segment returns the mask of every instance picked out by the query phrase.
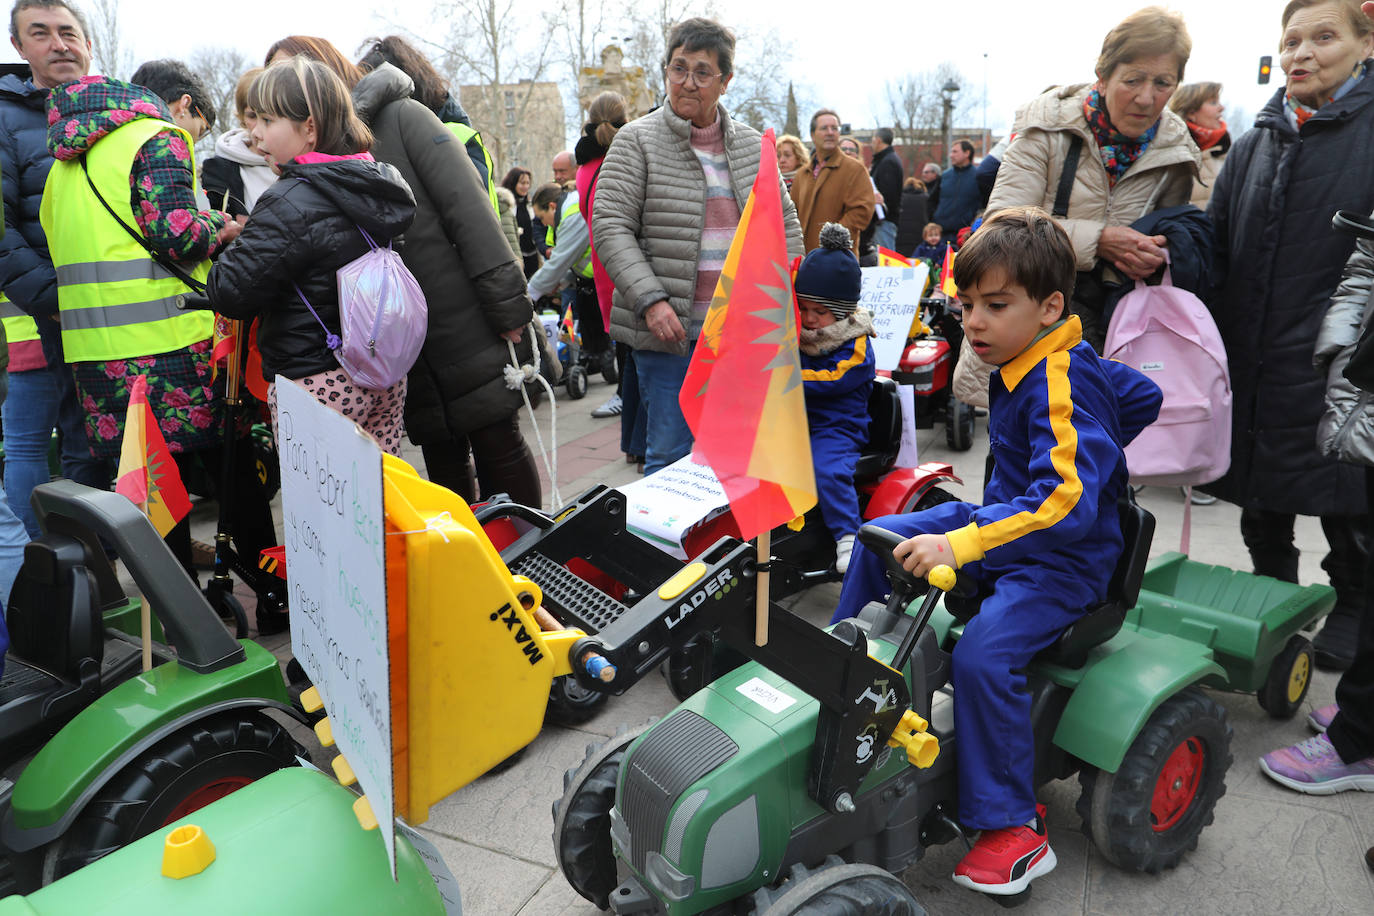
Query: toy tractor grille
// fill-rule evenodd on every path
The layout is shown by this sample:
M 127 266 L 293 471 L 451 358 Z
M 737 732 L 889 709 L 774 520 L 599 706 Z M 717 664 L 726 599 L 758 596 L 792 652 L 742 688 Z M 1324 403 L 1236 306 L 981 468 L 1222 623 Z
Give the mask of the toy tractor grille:
M 627 759 L 623 793 L 618 804 L 631 838 L 630 858 L 634 868 L 643 874 L 648 852 L 661 848 L 668 815 L 679 796 L 693 784 L 736 754 L 739 748 L 728 735 L 706 719 L 691 711 L 681 710 L 650 731 Z
M 543 594 L 543 601 L 561 620 L 581 625 L 593 632 L 603 631 L 628 611 L 628 607 L 584 580 L 564 566 L 535 551 L 520 559 L 511 570 L 515 573 L 527 577 L 538 585 Z

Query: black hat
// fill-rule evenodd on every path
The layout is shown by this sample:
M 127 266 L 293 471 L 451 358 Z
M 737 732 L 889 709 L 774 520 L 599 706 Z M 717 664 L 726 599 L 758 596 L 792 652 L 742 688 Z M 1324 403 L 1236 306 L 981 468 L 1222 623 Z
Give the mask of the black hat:
M 820 246 L 806 255 L 798 270 L 794 284 L 796 295 L 825 305 L 837 319 L 844 319 L 853 313 L 858 304 L 862 286 L 860 265 L 852 250 L 852 236 L 847 228 L 837 223 L 827 223 L 822 226 L 819 236 Z

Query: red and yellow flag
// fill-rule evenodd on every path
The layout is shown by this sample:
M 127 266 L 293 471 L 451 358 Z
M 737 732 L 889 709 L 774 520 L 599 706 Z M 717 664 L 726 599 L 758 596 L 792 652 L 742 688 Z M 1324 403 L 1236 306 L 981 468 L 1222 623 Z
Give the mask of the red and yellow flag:
M 952 245 L 947 244 L 944 258 L 940 273 L 939 284 L 939 291 L 943 292 L 949 299 L 957 298 L 957 286 L 953 278 L 953 268 L 956 255 Z
M 139 374 L 131 385 L 129 406 L 126 419 L 115 491 L 127 497 L 145 513 L 161 535 L 165 536 L 191 509 L 189 497 L 147 400 L 147 379 Z
M 573 339 L 575 326 L 574 322 L 573 305 L 570 303 L 566 310 L 561 323 L 569 341 Z
M 742 537 L 748 539 L 799 516 L 817 503 L 798 349 L 798 335 L 777 169 L 760 168 L 736 231 L 680 393 L 680 407 L 695 438 L 692 458 L 711 467 L 721 482 Z M 773 163 L 777 154 L 771 129 L 763 137 L 760 163 Z
M 212 372 L 212 382 L 217 379 L 220 364 L 226 364 L 229 357 L 238 345 L 238 337 L 236 323 L 220 315 L 214 314 L 213 343 L 211 356 Z
M 878 266 L 885 267 L 911 267 L 915 266 L 915 262 L 911 259 L 901 255 L 899 253 L 879 245 L 878 250 Z

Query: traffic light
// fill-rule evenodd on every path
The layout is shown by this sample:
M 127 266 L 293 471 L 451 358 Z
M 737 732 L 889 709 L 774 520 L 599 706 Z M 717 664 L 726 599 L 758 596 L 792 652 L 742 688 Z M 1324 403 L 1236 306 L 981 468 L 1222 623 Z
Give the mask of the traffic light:
M 1263 55 L 1260 60 L 1258 75 L 1258 83 L 1262 85 L 1269 84 L 1272 70 L 1272 56 L 1268 55 Z

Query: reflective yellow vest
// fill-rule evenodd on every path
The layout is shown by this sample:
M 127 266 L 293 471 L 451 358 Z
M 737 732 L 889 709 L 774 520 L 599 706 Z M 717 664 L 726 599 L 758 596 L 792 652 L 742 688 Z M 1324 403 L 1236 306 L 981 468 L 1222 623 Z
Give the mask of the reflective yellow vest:
M 562 225 L 562 222 L 572 216 L 580 217 L 580 205 L 577 193 L 569 193 L 565 199 L 558 223 L 555 225 Z M 592 250 L 590 243 L 585 252 L 572 269 L 585 279 L 593 279 Z M 551 248 L 556 247 L 556 226 L 548 226 L 546 230 L 546 244 Z
M 63 345 L 67 362 L 115 360 L 171 352 L 212 337 L 213 315 L 210 311 L 178 311 L 176 298 L 188 292 L 188 287 L 159 264 L 109 214 L 89 186 L 79 160 L 55 163 L 48 176 L 40 209 L 40 221 L 46 234 L 57 277 Z M 137 150 L 160 131 L 173 130 L 182 136 L 189 151 L 194 147 L 188 133 L 163 120 L 145 118 L 128 122 L 97 142 L 85 156 L 90 177 L 112 210 L 131 230 L 139 231 L 130 203 L 129 177 Z M 209 260 L 186 270 L 191 276 L 202 281 L 209 275 Z
M 3 325 L 5 340 L 9 343 L 18 343 L 38 339 L 38 332 L 35 320 L 30 316 L 23 312 L 2 293 L 0 293 L 0 321 Z
M 465 151 L 476 167 L 480 157 L 485 169 L 484 175 L 479 167 L 479 176 L 483 181 L 492 206 L 499 213 L 499 207 L 494 176 L 494 163 L 481 137 L 480 132 L 468 125 L 456 122 L 444 122 L 446 127 L 465 146 Z M 473 156 L 474 147 L 480 156 Z

